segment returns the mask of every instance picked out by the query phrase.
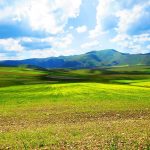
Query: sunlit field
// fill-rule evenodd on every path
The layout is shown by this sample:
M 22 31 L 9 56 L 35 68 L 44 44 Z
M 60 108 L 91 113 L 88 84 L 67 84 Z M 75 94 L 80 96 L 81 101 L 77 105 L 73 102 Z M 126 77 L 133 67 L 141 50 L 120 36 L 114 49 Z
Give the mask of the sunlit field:
M 96 69 L 83 69 L 79 70 L 63 69 L 44 70 L 33 68 L 23 67 L 0 67 L 0 149 L 10 149 L 14 150 L 23 149 L 38 149 L 49 150 L 54 149 L 93 150 L 101 149 L 112 150 L 122 149 L 133 150 L 150 150 L 150 67 L 146 66 L 120 67 Z

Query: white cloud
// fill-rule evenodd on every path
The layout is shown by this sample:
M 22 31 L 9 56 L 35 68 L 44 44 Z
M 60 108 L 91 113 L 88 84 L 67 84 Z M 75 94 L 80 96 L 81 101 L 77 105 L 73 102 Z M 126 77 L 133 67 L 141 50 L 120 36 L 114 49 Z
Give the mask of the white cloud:
M 2 55 L 0 52 L 0 61 L 10 59 L 6 56 L 7 55 L 3 53 Z
M 108 0 L 102 1 L 104 0 L 99 0 L 99 3 L 97 7 L 96 20 L 97 23 L 94 30 L 92 31 L 90 31 L 91 37 L 97 36 L 97 34 L 103 33 L 106 32 L 112 32 L 112 30 L 117 30 L 117 32 L 127 32 L 133 34 L 133 32 L 137 33 L 139 29 L 139 32 L 147 29 L 150 25 L 150 20 L 149 22 L 150 14 L 150 1 L 148 0 L 142 0 L 142 2 L 139 0 L 123 0 L 119 1 L 115 0 Z M 143 28 L 141 27 L 144 26 Z
M 52 56 L 57 56 L 60 54 L 64 54 L 64 50 L 66 52 L 67 49 L 71 49 L 70 48 L 73 40 L 73 38 L 72 34 L 68 34 L 61 37 L 55 37 L 39 38 L 32 38 L 26 37 L 15 39 L 11 38 L 5 39 L 0 39 L 0 49 L 3 54 L 3 57 L 1 54 L 1 58 L 5 59 L 8 57 L 4 57 L 4 53 L 5 54 L 9 52 L 14 52 L 15 55 L 12 58 L 11 56 L 8 58 L 13 59 L 22 59 L 30 57 L 30 58 L 35 57 L 48 57 L 54 55 Z M 48 44 L 52 47 L 42 49 L 38 49 L 38 47 L 35 48 L 37 49 L 28 49 L 21 44 L 23 43 L 29 43 L 29 45 L 35 44 L 38 43 Z M 72 52 L 73 51 L 68 52 L 70 51 L 68 50 L 66 54 L 68 53 L 71 54 Z
M 72 26 L 70 26 L 69 29 L 72 30 L 75 28 Z
M 97 22 L 95 27 L 93 30 L 89 31 L 89 38 L 91 38 L 94 40 L 101 39 L 99 38 L 109 37 L 108 41 L 111 36 L 113 38 L 112 42 L 116 44 L 121 49 L 127 51 L 131 51 L 132 53 L 143 52 L 143 53 L 148 52 L 147 43 L 149 42 L 150 28 L 150 0 L 123 0 L 119 1 L 115 0 L 99 0 L 99 3 L 97 7 L 96 22 Z
M 97 47 L 100 48 L 101 47 L 99 41 L 90 41 L 92 42 L 88 42 L 81 45 L 81 48 L 84 49 L 88 50 L 89 48 L 91 51 L 91 47 L 93 49 Z
M 125 49 L 128 53 L 128 51 L 131 53 L 148 53 L 149 51 L 148 43 L 150 43 L 150 34 L 143 34 L 131 36 L 132 35 L 122 34 L 118 34 L 113 40 L 112 38 L 112 42 L 117 43 L 119 46 L 121 51 L 122 50 L 124 51 Z
M 107 33 L 107 29 L 108 30 L 113 29 L 117 21 L 117 17 L 114 15 L 117 5 L 116 6 L 116 1 L 114 0 L 99 0 L 99 3 L 96 9 L 97 10 L 96 17 L 96 25 L 94 29 L 90 31 L 89 32 L 89 37 L 94 39 Z
M 126 9 L 122 11 L 118 11 L 116 14 L 119 18 L 118 26 L 117 28 L 117 32 L 122 33 L 135 34 L 139 34 L 139 32 L 146 30 L 149 25 L 150 27 L 150 20 L 149 22 L 150 15 L 150 11 L 149 13 L 148 7 L 150 7 L 150 2 L 148 3 L 141 4 L 137 4 L 131 9 Z
M 8 56 L 14 55 L 18 59 L 19 58 L 24 58 L 30 55 L 40 57 L 56 56 L 63 53 L 70 54 L 76 53 L 85 52 L 84 50 L 98 49 L 103 48 L 117 48 L 118 46 L 118 50 L 122 50 L 129 51 L 133 53 L 142 52 L 146 52 L 150 51 L 149 42 L 150 44 L 150 0 L 97 0 L 98 4 L 96 10 L 96 24 L 94 28 L 90 31 L 86 28 L 91 26 L 88 20 L 83 26 L 73 27 L 76 26 L 75 20 L 71 21 L 71 23 L 67 24 L 70 18 L 76 18 L 80 13 L 80 7 L 83 0 L 12 0 L 0 0 L 0 21 L 1 31 L 3 34 L 3 28 L 5 29 L 6 24 L 6 37 L 16 37 L 19 33 L 20 38 L 14 38 L 0 39 L 0 50 L 5 53 L 4 51 L 10 52 Z M 80 40 L 77 33 L 89 33 L 88 37 L 84 34 L 80 34 Z M 81 14 L 78 24 L 83 23 Z M 28 35 L 34 37 L 23 37 Z M 73 49 L 78 49 L 78 51 L 72 50 Z M 85 6 L 89 6 L 84 3 Z M 94 16 L 92 13 L 90 16 Z M 11 51 L 14 51 L 13 55 Z M 112 39 L 111 42 L 108 40 Z M 3 38 L 3 35 L 0 36 Z M 18 33 L 15 31 L 19 31 Z
M 57 56 L 64 55 L 64 56 L 76 54 L 78 53 L 78 51 L 69 47 L 72 42 L 73 38 L 74 37 L 70 34 L 68 34 L 62 37 L 51 37 L 39 39 L 40 38 L 33 38 L 25 37 L 17 39 L 10 39 L 12 38 L 6 39 L 0 39 L 0 48 L 3 49 L 3 53 L 0 53 L 0 60 L 8 60 L 6 59 L 14 60 L 18 60 L 30 58 L 44 58 L 53 56 Z M 27 49 L 20 44 L 23 42 L 35 43 L 46 42 L 53 46 L 51 48 L 39 49 L 35 49 L 25 50 Z M 11 52 L 11 51 L 16 53 L 13 53 L 14 55 L 7 56 L 7 54 Z
M 19 2 L 16 0 L 14 0 L 10 6 L 3 6 L 3 7 L 0 11 L 0 21 L 5 20 L 12 22 L 19 21 L 17 22 L 25 21 L 23 20 L 28 21 L 28 23 L 31 27 L 33 30 L 42 31 L 53 34 L 56 34 L 62 32 L 69 18 L 74 18 L 78 16 L 80 11 L 80 7 L 82 0 L 56 0 L 50 1 L 52 0 L 22 0 Z
M 150 45 L 147 45 L 147 49 L 149 49 L 150 51 Z
M 73 38 L 74 38 L 72 34 L 66 34 L 68 35 L 64 35 L 61 37 L 53 37 L 43 38 L 38 40 L 39 39 L 35 39 L 37 40 L 40 42 L 46 42 L 50 43 L 51 46 L 56 49 L 62 49 L 67 48 L 72 44 L 73 40 Z
M 19 40 L 25 42 L 32 42 L 34 38 L 35 39 L 36 38 L 24 37 L 23 37 Z
M 78 33 L 83 33 L 87 31 L 87 26 L 83 25 L 85 26 L 80 26 L 76 29 Z
M 61 38 L 56 39 L 55 38 L 52 42 L 53 47 L 63 49 L 63 48 L 67 48 L 72 44 L 73 38 L 72 34 L 69 34 Z
M 46 49 L 42 50 L 38 49 L 40 50 L 35 50 L 25 51 L 18 53 L 17 52 L 17 56 L 12 58 L 13 59 L 20 59 L 35 58 L 43 58 L 52 57 L 65 56 L 77 54 L 77 50 L 73 49 L 58 50 L 52 49 Z
M 102 30 L 100 26 L 96 26 L 96 28 L 94 29 L 89 31 L 89 38 L 94 39 L 98 39 L 96 38 L 102 37 L 107 34 L 107 32 Z
M 136 35 L 134 36 L 133 41 L 136 42 L 141 43 L 146 42 L 150 42 L 150 34 L 144 33 L 145 34 Z
M 0 48 L 6 51 L 16 51 L 17 52 L 22 51 L 25 49 L 20 45 L 19 40 L 10 38 L 8 39 L 0 39 Z

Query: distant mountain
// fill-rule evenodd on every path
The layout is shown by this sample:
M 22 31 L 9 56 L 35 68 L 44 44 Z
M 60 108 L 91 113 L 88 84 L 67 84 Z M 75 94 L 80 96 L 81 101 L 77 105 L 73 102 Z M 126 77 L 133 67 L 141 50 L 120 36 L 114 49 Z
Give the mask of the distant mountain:
M 21 60 L 14 60 L 0 61 L 0 65 L 3 66 L 14 66 L 25 65 L 30 65 L 45 68 L 87 68 L 102 67 L 111 66 L 130 65 L 150 65 L 150 53 L 144 54 L 135 54 L 121 53 L 117 51 L 112 49 L 107 49 L 109 50 L 92 51 L 84 54 L 79 55 L 67 56 L 54 57 L 44 58 L 31 59 Z

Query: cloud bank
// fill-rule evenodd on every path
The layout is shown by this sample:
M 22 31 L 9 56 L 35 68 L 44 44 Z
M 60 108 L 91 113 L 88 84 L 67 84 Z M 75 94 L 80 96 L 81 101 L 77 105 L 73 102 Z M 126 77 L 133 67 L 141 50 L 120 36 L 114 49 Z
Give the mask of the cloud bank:
M 108 48 L 114 48 L 121 52 L 140 53 L 146 53 L 150 52 L 150 0 L 76 0 L 12 0 L 14 1 L 6 0 L 0 0 L 0 59 L 23 59 L 31 57 L 43 57 L 64 55 L 77 54 L 92 50 L 98 50 Z

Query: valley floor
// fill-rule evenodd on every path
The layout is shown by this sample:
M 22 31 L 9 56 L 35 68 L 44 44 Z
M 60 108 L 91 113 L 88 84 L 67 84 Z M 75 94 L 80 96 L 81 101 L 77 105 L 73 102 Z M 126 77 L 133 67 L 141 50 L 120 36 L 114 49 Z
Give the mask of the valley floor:
M 150 150 L 150 81 L 149 75 L 146 73 L 147 78 L 141 79 L 141 76 L 135 80 L 131 79 L 126 80 L 116 79 L 116 75 L 112 83 L 100 82 L 86 81 L 73 83 L 67 82 L 63 83 L 53 83 L 45 82 L 38 84 L 43 81 L 39 77 L 36 71 L 32 71 L 32 73 L 28 70 L 30 74 L 28 82 L 35 81 L 39 83 L 33 84 L 18 84 L 14 85 L 14 80 L 18 77 L 7 76 L 7 86 L 4 82 L 4 67 L 3 70 L 3 77 L 0 73 L 0 79 L 3 79 L 3 85 L 0 89 L 0 149 L 13 149 L 11 150 L 25 149 L 58 150 L 56 149 L 91 150 L 103 149 L 110 150 L 124 149 L 135 150 Z M 13 84 L 8 87 L 8 81 Z M 5 73 L 10 75 L 10 70 Z M 43 76 L 43 71 L 39 73 Z M 36 80 L 31 80 L 32 77 Z M 16 76 L 18 72 L 15 71 Z

